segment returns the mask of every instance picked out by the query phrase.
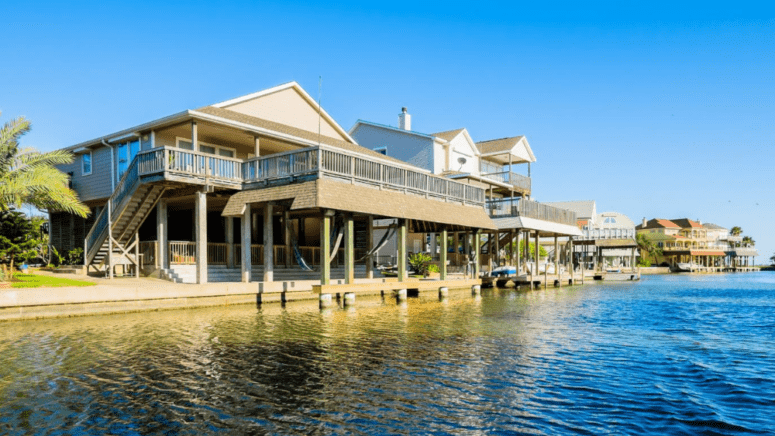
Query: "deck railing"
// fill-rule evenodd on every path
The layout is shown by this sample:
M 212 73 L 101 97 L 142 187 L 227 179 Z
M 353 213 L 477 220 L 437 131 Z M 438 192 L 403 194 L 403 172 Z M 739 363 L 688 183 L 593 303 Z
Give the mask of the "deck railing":
M 487 202 L 486 207 L 490 216 L 494 217 L 517 216 L 536 219 L 575 226 L 577 225 L 576 213 L 572 211 L 543 204 L 534 201 L 518 198 L 496 199 Z
M 446 178 L 359 156 L 331 147 L 322 145 L 244 160 L 211 155 L 206 153 L 169 147 L 161 147 L 139 152 L 138 157 L 140 163 L 138 174 L 142 176 L 165 172 L 181 176 L 186 176 L 232 184 L 269 182 L 287 180 L 291 183 L 295 178 L 306 175 L 326 175 L 334 178 L 446 200 L 478 205 L 483 205 L 485 198 L 484 189 L 454 181 Z
M 582 230 L 582 236 L 575 238 L 581 240 L 615 239 L 635 239 L 635 228 L 594 228 L 590 229 Z
M 143 265 L 153 265 L 158 266 L 156 252 L 157 254 L 157 241 L 143 241 L 139 243 L 139 252 L 142 257 L 142 261 Z
M 531 192 L 531 178 L 515 173 L 508 171 L 502 171 L 500 172 L 483 173 L 482 176 L 500 182 L 509 184 L 522 191 Z

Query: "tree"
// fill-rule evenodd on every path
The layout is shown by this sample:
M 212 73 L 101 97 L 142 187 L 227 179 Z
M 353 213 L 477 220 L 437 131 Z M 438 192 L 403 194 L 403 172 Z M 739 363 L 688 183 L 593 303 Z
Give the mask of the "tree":
M 45 245 L 45 240 L 40 231 L 40 220 L 28 219 L 23 213 L 13 210 L 8 211 L 0 211 L 0 264 L 9 265 L 12 272 L 15 265 L 19 263 L 28 261 L 41 256 L 41 250 Z
M 46 153 L 42 153 L 32 148 L 19 149 L 19 139 L 30 130 L 30 123 L 22 116 L 6 123 L 0 130 L 0 210 L 8 210 L 12 207 L 20 207 L 24 204 L 29 204 L 41 210 L 51 210 L 64 211 L 83 217 L 88 215 L 90 209 L 81 203 L 74 191 L 69 188 L 67 175 L 57 169 L 56 165 L 71 163 L 74 159 L 70 152 L 59 150 Z
M 742 242 L 743 246 L 748 247 L 754 247 L 755 245 L 755 241 L 752 237 L 748 236 L 744 236 L 746 237 L 743 237 Z
M 730 233 L 734 236 L 739 236 L 743 232 L 742 228 L 738 226 L 734 226 L 730 231 Z
M 636 242 L 641 252 L 641 259 L 645 258 L 643 257 L 644 252 L 647 256 L 651 256 L 653 259 L 653 263 L 657 263 L 657 257 L 662 255 L 662 249 L 658 246 L 643 233 L 636 233 Z
M 525 245 L 525 241 L 524 239 L 520 241 L 518 252 L 520 259 L 525 259 L 524 255 Z M 534 259 L 535 255 L 535 243 L 529 243 L 529 260 Z M 513 242 L 508 244 L 503 248 L 508 251 L 506 251 L 506 257 L 510 259 L 510 253 L 512 252 L 512 248 L 517 243 Z M 547 257 L 548 253 L 543 246 L 539 245 L 539 253 L 540 257 Z
M 775 266 L 775 254 L 773 254 L 770 258 L 771 265 Z

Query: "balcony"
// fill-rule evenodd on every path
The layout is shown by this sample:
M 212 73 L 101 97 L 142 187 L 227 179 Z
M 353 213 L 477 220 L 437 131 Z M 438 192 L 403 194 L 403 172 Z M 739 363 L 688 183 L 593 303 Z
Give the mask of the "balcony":
M 421 196 L 441 201 L 454 202 L 482 207 L 485 199 L 484 189 L 445 178 L 345 152 L 338 148 L 323 145 L 243 160 L 176 148 L 162 147 L 140 152 L 137 156 L 137 176 L 147 181 L 164 180 L 221 187 L 228 189 L 246 190 L 301 182 L 318 178 L 329 178 L 367 186 Z
M 489 215 L 494 218 L 503 217 L 516 216 L 530 218 L 562 224 L 576 226 L 577 222 L 576 213 L 572 211 L 542 204 L 529 200 L 517 198 L 512 199 L 499 199 L 488 201 L 486 205 Z
M 503 171 L 501 172 L 483 172 L 482 176 L 486 178 L 511 185 L 518 191 L 527 194 L 531 192 L 531 179 L 528 177 L 508 171 Z
M 628 229 L 601 229 L 595 228 L 590 230 L 588 229 L 582 230 L 582 236 L 575 238 L 578 240 L 589 240 L 612 239 L 635 239 L 635 234 L 636 232 L 634 228 Z

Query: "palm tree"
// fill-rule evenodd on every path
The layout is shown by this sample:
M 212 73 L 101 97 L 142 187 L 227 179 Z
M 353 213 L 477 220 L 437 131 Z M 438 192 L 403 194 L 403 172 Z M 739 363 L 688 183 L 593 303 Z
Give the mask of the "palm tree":
M 662 249 L 659 247 L 644 234 L 639 232 L 636 236 L 636 242 L 642 254 L 642 258 L 644 253 L 648 256 L 652 257 L 655 264 L 657 261 L 657 257 L 662 254 Z
M 742 242 L 745 247 L 751 247 L 755 246 L 755 240 L 753 240 L 753 238 L 749 236 L 745 236 L 744 238 L 743 236 Z
M 734 226 L 730 231 L 730 233 L 734 236 L 739 236 L 743 232 L 742 228 L 738 226 Z
M 71 163 L 73 159 L 72 153 L 61 150 L 43 153 L 31 148 L 19 149 L 19 138 L 30 131 L 30 123 L 22 116 L 6 123 L 0 130 L 0 210 L 7 210 L 11 207 L 19 208 L 25 203 L 42 210 L 54 210 L 68 212 L 83 217 L 89 215 L 89 209 L 78 199 L 76 193 L 69 188 L 67 175 L 57 169 L 55 165 Z

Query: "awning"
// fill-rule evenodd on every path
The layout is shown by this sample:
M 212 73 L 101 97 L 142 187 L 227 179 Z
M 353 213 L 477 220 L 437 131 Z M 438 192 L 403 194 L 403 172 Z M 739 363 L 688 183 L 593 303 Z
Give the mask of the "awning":
M 518 217 L 493 217 L 492 220 L 499 230 L 504 230 L 515 229 L 534 230 L 539 232 L 540 236 L 551 236 L 555 235 L 562 236 L 582 236 L 581 230 L 576 226 L 558 223 L 531 218 L 516 216 Z
M 472 206 L 426 198 L 422 196 L 387 190 L 332 180 L 319 179 L 303 183 L 244 191 L 232 195 L 222 213 L 223 216 L 241 216 L 246 204 L 285 200 L 292 200 L 290 210 L 300 210 L 314 208 L 328 209 L 367 214 L 392 218 L 399 218 L 478 229 L 495 230 L 495 226 L 482 206 Z
M 719 251 L 697 250 L 690 250 L 690 255 L 697 256 L 726 256 L 725 252 Z

